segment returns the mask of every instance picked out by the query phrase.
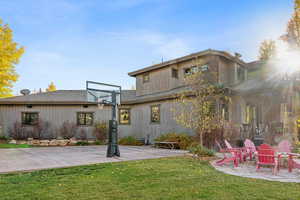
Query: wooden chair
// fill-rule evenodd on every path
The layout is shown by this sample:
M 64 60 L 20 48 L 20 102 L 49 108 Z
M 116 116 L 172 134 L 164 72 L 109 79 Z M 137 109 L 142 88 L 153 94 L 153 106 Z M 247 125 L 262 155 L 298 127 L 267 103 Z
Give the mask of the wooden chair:
M 238 167 L 238 156 L 236 151 L 222 148 L 219 142 L 216 141 L 216 143 L 219 149 L 219 152 L 223 153 L 223 159 L 216 161 L 216 164 L 220 166 L 225 164 L 233 162 L 234 167 Z M 226 153 L 230 153 L 231 156 L 229 158 L 226 154 Z
M 280 152 L 291 153 L 291 149 L 292 149 L 290 142 L 288 140 L 285 140 L 281 141 L 278 145 L 278 152 Z
M 236 153 L 241 163 L 242 162 L 246 159 L 242 157 L 244 156 L 244 155 L 246 151 L 245 152 L 245 148 L 233 148 L 229 142 L 225 139 L 224 141 L 226 146 L 228 150 L 235 151 L 236 151 Z
M 262 165 L 263 166 L 267 165 L 269 166 L 273 166 L 273 171 L 272 169 L 274 176 L 279 170 L 278 159 L 280 160 L 280 156 L 279 155 L 277 161 L 275 154 L 275 152 L 272 148 L 272 147 L 267 144 L 261 144 L 258 148 L 257 161 L 256 170 L 258 171 Z
M 246 151 L 249 156 L 249 157 L 251 161 L 257 152 L 256 148 L 254 144 L 250 139 L 246 139 L 244 142 L 244 145 L 246 149 Z
M 296 155 L 297 158 L 299 155 L 300 154 L 289 153 L 288 156 L 289 154 L 288 161 L 288 171 L 291 172 L 292 172 L 293 169 L 296 168 L 300 169 L 300 162 L 298 162 L 293 159 Z

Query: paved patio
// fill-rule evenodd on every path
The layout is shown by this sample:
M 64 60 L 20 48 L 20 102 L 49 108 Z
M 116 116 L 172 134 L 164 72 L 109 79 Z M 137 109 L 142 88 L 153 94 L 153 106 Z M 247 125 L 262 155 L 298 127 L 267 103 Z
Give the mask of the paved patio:
M 44 147 L 30 148 L 8 149 L 0 149 L 0 173 L 4 173 L 20 171 L 28 171 L 52 168 L 57 168 L 74 166 L 91 164 L 111 162 L 116 162 L 133 160 L 137 160 L 159 158 L 165 157 L 180 156 L 184 155 L 187 151 L 176 150 L 162 149 L 158 149 L 147 146 L 120 146 L 121 157 L 109 158 L 106 157 L 106 150 L 107 146 L 102 145 L 100 146 L 83 146 L 61 147 Z
M 256 167 L 254 161 L 250 161 L 243 164 L 239 164 L 238 168 L 234 168 L 233 165 L 227 164 L 229 165 L 220 166 L 216 165 L 216 161 L 212 161 L 211 163 L 213 167 L 217 170 L 227 174 L 233 175 L 250 178 L 262 179 L 271 181 L 288 182 L 295 182 L 300 183 L 300 173 L 299 169 L 294 169 L 292 173 L 289 173 L 287 169 L 282 167 L 277 175 L 273 175 L 272 173 L 272 169 L 271 168 L 261 167 L 259 171 L 256 171 Z

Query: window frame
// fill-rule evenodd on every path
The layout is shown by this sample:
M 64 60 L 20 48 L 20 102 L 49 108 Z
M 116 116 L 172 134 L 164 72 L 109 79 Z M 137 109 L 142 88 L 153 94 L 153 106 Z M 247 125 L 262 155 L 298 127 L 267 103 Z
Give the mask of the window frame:
M 186 68 L 183 69 L 184 73 L 184 75 L 185 77 L 191 75 L 200 71 L 203 72 L 205 72 L 209 70 L 209 65 L 207 62 L 206 64 L 200 65 L 194 65 L 190 67 Z M 188 73 L 185 71 L 189 70 L 190 72 Z
M 174 78 L 178 79 L 178 69 L 172 68 L 171 71 L 172 78 Z
M 38 124 L 39 118 L 39 112 L 21 112 L 21 122 L 22 126 L 36 126 Z M 28 115 L 26 114 L 31 114 L 29 115 L 36 114 L 37 116 L 37 121 L 34 123 L 30 123 L 32 124 L 25 123 L 23 116 L 24 115 Z
M 151 82 L 150 81 L 150 73 L 147 73 L 143 74 L 142 79 L 144 84 L 145 83 Z M 147 79 L 144 77 L 149 77 Z
M 131 125 L 131 108 L 119 108 L 119 120 L 118 120 L 120 125 Z M 127 110 L 129 115 L 128 123 L 122 123 L 121 120 L 121 110 Z
M 161 120 L 161 105 L 159 104 L 155 104 L 157 105 L 151 105 L 150 108 L 150 123 L 153 124 L 160 124 Z M 159 120 L 157 121 L 153 121 L 153 108 L 156 107 L 158 108 L 158 112 Z
M 76 122 L 77 126 L 93 126 L 94 124 L 94 112 L 77 112 L 76 115 Z M 87 119 L 86 121 L 86 116 L 87 114 L 91 114 L 91 124 L 88 124 L 86 123 Z M 79 119 L 79 115 L 81 114 L 84 114 L 84 124 L 81 124 Z

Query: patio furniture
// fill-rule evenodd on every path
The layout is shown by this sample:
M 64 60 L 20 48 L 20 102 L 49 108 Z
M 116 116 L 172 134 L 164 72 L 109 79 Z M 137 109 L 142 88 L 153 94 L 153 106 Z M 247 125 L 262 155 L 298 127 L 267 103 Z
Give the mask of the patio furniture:
M 300 157 L 300 154 L 290 153 L 288 155 L 288 171 L 291 172 L 293 172 L 291 171 L 295 168 L 300 169 L 300 162 L 295 161 L 294 158 L 295 157 Z
M 156 142 L 154 143 L 155 147 L 162 148 L 174 149 L 178 147 L 179 143 L 178 145 L 178 142 L 169 142 L 165 141 L 163 142 Z
M 290 142 L 288 140 L 285 140 L 281 141 L 278 145 L 278 152 L 292 153 L 291 152 L 291 147 L 292 149 Z
M 244 148 L 233 148 L 229 142 L 225 139 L 224 141 L 227 148 L 228 149 L 234 151 L 236 151 L 236 153 L 241 163 L 242 162 L 245 160 L 244 155 L 246 153 L 246 149 Z
M 227 149 L 222 148 L 219 142 L 216 141 L 217 146 L 218 146 L 220 154 L 221 153 L 223 153 L 223 159 L 216 161 L 216 164 L 220 166 L 225 164 L 233 162 L 234 167 L 238 167 L 238 157 L 239 159 L 237 152 L 238 151 Z M 226 155 L 229 154 L 229 152 L 231 156 Z
M 266 144 L 263 144 L 258 147 L 257 162 L 256 168 L 257 172 L 259 170 L 261 166 L 273 166 L 273 171 L 272 169 L 274 176 L 279 171 L 279 167 L 278 162 L 280 159 L 280 155 L 278 155 L 278 158 L 275 154 L 275 152 L 270 145 Z
M 252 160 L 256 153 L 257 153 L 256 148 L 254 144 L 250 139 L 247 139 L 244 141 L 244 145 L 246 149 L 246 151 L 249 156 L 250 160 Z

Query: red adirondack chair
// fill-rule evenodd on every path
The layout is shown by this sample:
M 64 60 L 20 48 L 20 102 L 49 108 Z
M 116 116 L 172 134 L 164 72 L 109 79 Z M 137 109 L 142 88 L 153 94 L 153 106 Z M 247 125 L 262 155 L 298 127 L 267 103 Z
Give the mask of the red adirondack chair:
M 246 149 L 246 151 L 249 156 L 250 160 L 252 160 L 256 153 L 257 153 L 256 148 L 254 144 L 250 139 L 247 139 L 244 141 L 244 145 Z
M 272 169 L 274 176 L 279 170 L 279 168 L 278 161 L 280 158 L 280 156 L 278 156 L 278 160 L 276 158 L 275 152 L 272 148 L 272 147 L 267 144 L 261 144 L 258 148 L 257 163 L 256 167 L 257 171 L 259 170 L 261 166 L 267 165 L 269 166 L 273 166 L 273 171 Z
M 223 153 L 223 159 L 216 161 L 216 164 L 220 166 L 225 164 L 233 162 L 234 167 L 238 167 L 238 156 L 236 151 L 227 149 L 223 149 L 220 144 L 220 143 L 216 141 L 216 143 L 219 149 L 219 152 Z M 226 153 L 230 153 L 231 156 L 229 158 L 226 154 Z
M 281 141 L 278 145 L 278 151 L 280 152 L 291 153 L 291 147 L 292 149 L 290 142 L 288 140 L 285 140 Z
M 224 141 L 226 146 L 228 150 L 235 151 L 241 163 L 242 161 L 243 163 L 243 159 L 244 153 L 247 151 L 243 148 L 233 148 L 229 142 L 225 139 Z M 245 161 L 245 158 L 244 159 Z
M 300 162 L 298 162 L 293 159 L 295 156 L 299 156 L 299 154 L 297 154 L 289 153 L 288 156 L 289 154 L 288 163 L 288 171 L 291 172 L 292 172 L 293 169 L 296 168 L 300 169 Z

